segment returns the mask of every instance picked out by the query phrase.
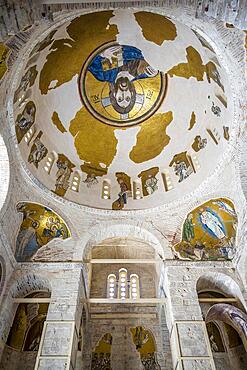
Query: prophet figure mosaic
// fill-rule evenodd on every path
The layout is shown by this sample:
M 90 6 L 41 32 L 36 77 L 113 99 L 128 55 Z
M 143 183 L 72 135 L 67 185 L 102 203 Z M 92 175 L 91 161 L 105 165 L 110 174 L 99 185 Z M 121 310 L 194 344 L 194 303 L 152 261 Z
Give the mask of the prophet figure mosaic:
M 201 260 L 228 260 L 233 258 L 235 251 L 235 244 L 237 224 L 237 215 L 233 204 L 230 200 L 223 198 L 217 198 L 209 201 L 201 205 L 189 213 L 184 221 L 182 233 L 182 239 L 180 243 L 176 244 L 173 248 L 176 257 L 180 259 Z
M 23 214 L 23 219 L 17 236 L 16 243 L 15 257 L 18 262 L 25 262 L 30 261 L 37 251 L 40 248 L 45 245 L 54 238 L 60 238 L 65 239 L 71 236 L 70 232 L 63 219 L 50 209 L 44 206 L 34 203 L 19 202 L 16 207 L 17 211 Z
M 97 49 L 88 59 L 82 69 L 79 86 L 80 94 L 83 102 L 87 108 L 96 118 L 105 123 L 116 126 L 130 126 L 141 122 L 149 117 L 158 109 L 164 98 L 167 85 L 167 76 L 152 67 L 145 59 L 141 50 L 135 47 L 127 45 L 120 45 L 114 42 L 112 42 Z
M 136 347 L 136 350 L 140 353 L 142 365 L 144 370 L 160 370 L 160 366 L 158 363 L 156 353 L 156 347 L 153 336 L 149 330 L 147 330 L 142 326 L 138 326 L 130 329 L 132 336 L 133 341 Z
M 106 333 L 101 339 L 95 349 L 92 353 L 92 357 L 91 370 L 110 370 L 112 369 L 111 364 L 111 352 L 112 340 L 112 336 L 110 333 Z

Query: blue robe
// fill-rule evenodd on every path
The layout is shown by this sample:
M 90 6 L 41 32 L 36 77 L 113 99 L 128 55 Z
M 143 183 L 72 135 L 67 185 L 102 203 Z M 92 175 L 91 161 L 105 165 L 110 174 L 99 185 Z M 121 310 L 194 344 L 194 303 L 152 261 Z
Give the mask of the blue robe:
M 93 75 L 97 80 L 104 82 L 114 83 L 118 74 L 122 70 L 128 70 L 127 66 L 132 62 L 138 60 L 144 60 L 142 52 L 138 49 L 134 47 L 130 46 L 122 46 L 123 62 L 123 66 L 119 67 L 111 68 L 107 70 L 103 70 L 103 61 L 106 59 L 98 54 L 92 61 L 88 67 L 88 69 Z M 142 73 L 134 77 L 133 81 L 136 80 L 151 77 L 146 74 Z

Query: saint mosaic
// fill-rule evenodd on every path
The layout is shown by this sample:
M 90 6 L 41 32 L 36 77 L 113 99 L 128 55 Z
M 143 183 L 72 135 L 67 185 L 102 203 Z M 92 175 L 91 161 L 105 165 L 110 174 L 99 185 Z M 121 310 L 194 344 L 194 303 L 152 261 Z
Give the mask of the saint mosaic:
M 80 94 L 83 102 L 89 111 L 97 118 L 105 123 L 116 126 L 130 126 L 141 122 L 149 117 L 158 109 L 164 98 L 167 85 L 167 76 L 150 65 L 145 59 L 141 50 L 135 47 L 127 45 L 120 45 L 112 42 L 97 49 L 88 59 L 82 69 L 79 85 Z

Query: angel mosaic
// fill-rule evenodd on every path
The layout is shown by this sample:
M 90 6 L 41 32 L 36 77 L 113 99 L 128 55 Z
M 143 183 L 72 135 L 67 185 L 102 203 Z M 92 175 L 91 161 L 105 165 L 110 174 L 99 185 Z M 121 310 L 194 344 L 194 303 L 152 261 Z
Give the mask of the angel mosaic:
M 151 175 L 148 175 L 148 177 L 145 182 L 144 186 L 148 194 L 149 195 L 153 194 L 157 189 L 158 191 L 158 184 L 157 186 L 158 180 L 155 176 Z
M 40 137 L 42 135 L 42 131 L 40 135 L 40 132 L 33 142 L 28 159 L 28 162 L 34 164 L 36 168 L 38 168 L 39 162 L 43 159 L 45 158 L 48 153 L 48 151 L 44 144 L 41 142 Z

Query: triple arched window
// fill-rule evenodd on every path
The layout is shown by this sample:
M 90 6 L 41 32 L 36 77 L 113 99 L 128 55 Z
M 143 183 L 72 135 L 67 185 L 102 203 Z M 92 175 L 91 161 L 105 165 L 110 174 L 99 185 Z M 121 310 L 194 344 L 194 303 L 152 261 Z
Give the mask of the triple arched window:
M 111 299 L 115 298 L 122 299 L 135 299 L 140 298 L 140 291 L 139 276 L 136 274 L 132 274 L 128 275 L 128 273 L 127 269 L 123 268 L 121 268 L 118 272 L 118 277 L 114 274 L 109 274 L 107 280 L 107 297 Z

